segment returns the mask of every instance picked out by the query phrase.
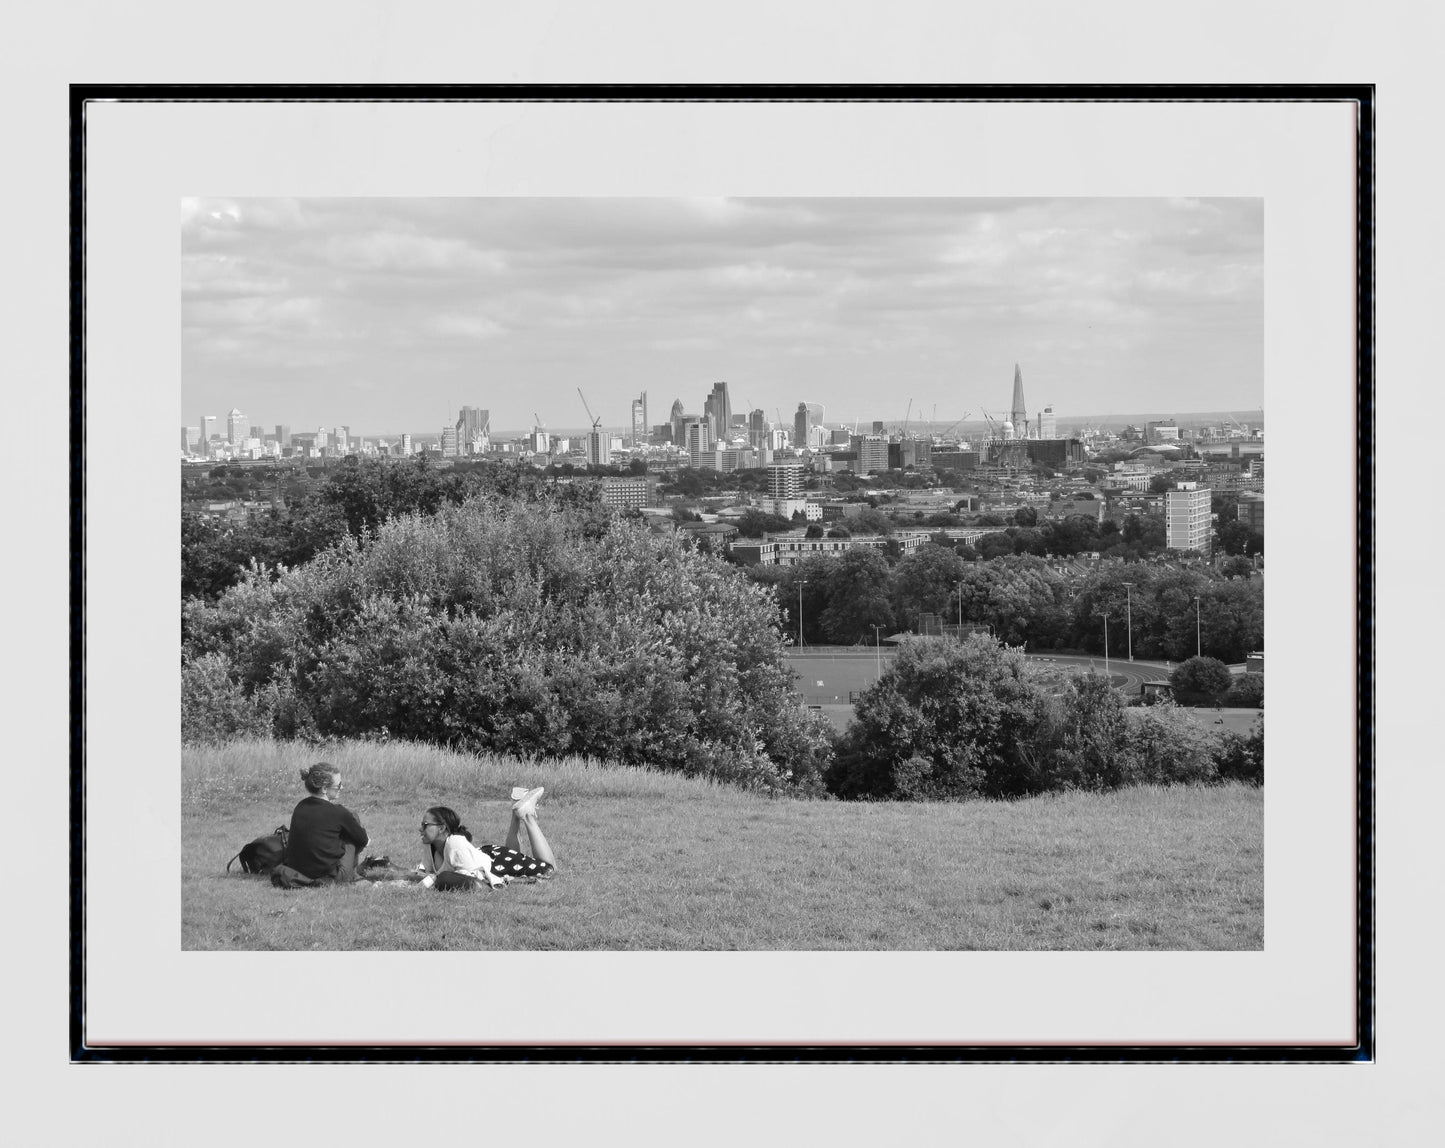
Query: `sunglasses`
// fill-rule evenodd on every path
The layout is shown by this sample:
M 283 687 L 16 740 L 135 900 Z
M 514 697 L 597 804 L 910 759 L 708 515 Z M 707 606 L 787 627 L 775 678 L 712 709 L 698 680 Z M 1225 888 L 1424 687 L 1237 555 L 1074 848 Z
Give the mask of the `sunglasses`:
M 428 828 L 440 828 L 440 823 L 430 822 L 423 822 L 419 830 L 424 834 Z

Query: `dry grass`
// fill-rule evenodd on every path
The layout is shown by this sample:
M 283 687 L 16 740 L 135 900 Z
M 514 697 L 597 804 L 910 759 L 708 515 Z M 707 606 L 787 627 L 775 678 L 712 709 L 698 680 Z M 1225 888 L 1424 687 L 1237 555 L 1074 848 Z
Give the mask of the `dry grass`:
M 1263 942 L 1262 791 L 1240 786 L 1131 789 L 1109 794 L 1061 794 L 1019 801 L 948 804 L 862 804 L 773 800 L 694 780 L 579 761 L 525 764 L 408 745 L 341 744 L 319 752 L 288 744 L 242 743 L 218 749 L 188 748 L 183 755 L 183 947 L 190 949 L 574 949 L 578 950 L 1261 949 Z M 547 785 L 541 819 L 564 870 L 556 880 L 490 894 L 447 896 L 391 885 L 280 892 L 263 880 L 224 875 L 225 862 L 246 840 L 286 820 L 300 792 L 297 770 L 324 757 L 344 770 L 347 804 L 361 812 L 377 850 L 408 867 L 420 859 L 419 814 L 430 803 L 459 810 L 480 841 L 500 841 L 506 829 L 508 790 L 516 783 Z

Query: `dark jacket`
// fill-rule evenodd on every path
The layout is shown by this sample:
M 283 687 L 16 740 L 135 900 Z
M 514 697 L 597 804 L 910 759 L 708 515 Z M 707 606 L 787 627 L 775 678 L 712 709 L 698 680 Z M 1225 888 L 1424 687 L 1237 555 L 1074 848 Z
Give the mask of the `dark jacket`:
M 358 852 L 368 844 L 368 835 L 354 814 L 341 805 L 329 802 L 318 796 L 307 796 L 296 806 L 291 818 L 289 839 L 283 863 L 308 877 L 318 878 L 330 875 L 344 855 L 346 846 L 351 844 Z

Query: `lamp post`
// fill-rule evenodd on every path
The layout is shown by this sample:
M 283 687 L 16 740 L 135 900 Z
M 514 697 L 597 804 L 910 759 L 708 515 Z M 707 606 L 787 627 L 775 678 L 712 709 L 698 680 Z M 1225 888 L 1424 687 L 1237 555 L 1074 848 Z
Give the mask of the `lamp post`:
M 1109 616 L 1106 612 L 1100 614 L 1104 621 L 1104 654 L 1106 679 L 1111 681 L 1111 677 L 1109 661 L 1108 626 Z
M 1126 623 L 1128 639 L 1128 661 L 1133 663 L 1132 646 L 1132 583 L 1122 583 L 1126 590 Z
M 1193 597 L 1196 607 L 1196 639 L 1197 643 L 1196 652 L 1196 656 L 1202 656 L 1202 631 L 1200 619 L 1200 599 L 1198 595 Z
M 961 642 L 963 637 L 962 630 L 963 621 L 962 610 L 962 592 L 963 580 L 959 580 L 955 583 L 958 593 L 958 598 L 959 638 Z
M 875 656 L 877 675 L 881 680 L 881 642 L 880 633 L 881 627 L 877 624 L 870 624 L 875 632 Z
M 798 645 L 800 649 L 803 645 L 803 587 L 807 584 L 807 580 L 803 579 L 798 582 L 799 596 L 798 627 Z

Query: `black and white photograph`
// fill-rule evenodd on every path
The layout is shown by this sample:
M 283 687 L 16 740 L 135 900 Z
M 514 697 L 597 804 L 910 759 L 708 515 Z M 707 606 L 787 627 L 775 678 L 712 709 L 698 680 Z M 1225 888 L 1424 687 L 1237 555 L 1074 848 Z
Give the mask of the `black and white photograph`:
M 422 1136 L 880 1139 L 1143 1143 L 1416 1142 L 1436 1110 L 1418 963 L 1430 950 L 1426 886 L 1434 774 L 1375 793 L 1374 123 L 1378 49 L 1402 29 L 1394 8 L 1355 31 L 1251 8 L 1195 21 L 1059 12 L 749 12 L 468 7 L 443 3 L 404 18 L 389 5 L 169 14 L 149 38 L 97 9 L 64 67 L 39 41 L 17 74 L 70 84 L 69 200 L 40 205 L 64 152 L 53 139 L 18 186 L 21 266 L 65 262 L 52 219 L 70 224 L 70 576 L 19 562 L 70 606 L 70 790 L 57 801 L 28 755 L 44 705 L 18 755 L 24 856 L 65 848 L 47 814 L 69 808 L 70 904 L 22 894 L 37 943 L 18 946 L 18 1128 L 33 1142 L 150 1142 L 200 1134 L 220 1145 L 350 1125 L 368 1140 Z M 1387 657 L 1379 676 L 1396 727 L 1379 738 L 1387 769 L 1430 712 L 1414 662 Z M 14 637 L 38 686 L 64 658 L 41 633 L 52 612 L 19 609 Z M 1414 262 L 1434 240 L 1394 225 L 1382 260 Z M 20 427 L 51 425 L 40 387 L 20 387 Z M 15 326 L 23 382 L 48 326 Z M 1396 125 L 1417 119 L 1418 83 L 1391 87 Z M 1420 159 L 1391 148 L 1391 187 Z M 1376 848 L 1394 877 L 1375 890 Z
M 181 200 L 180 587 L 182 948 L 259 950 L 1261 950 L 1265 942 L 1264 835 L 1264 204 L 1261 198 L 720 197 L 236 198 Z

